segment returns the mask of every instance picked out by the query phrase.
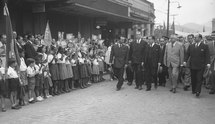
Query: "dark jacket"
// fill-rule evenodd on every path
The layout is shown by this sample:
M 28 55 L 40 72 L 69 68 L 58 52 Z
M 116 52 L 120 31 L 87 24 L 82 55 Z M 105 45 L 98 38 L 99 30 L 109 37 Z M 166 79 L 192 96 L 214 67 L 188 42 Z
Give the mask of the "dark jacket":
M 31 42 L 30 44 L 29 40 L 25 45 L 24 47 L 25 51 L 25 57 L 26 59 L 31 58 L 36 59 L 37 55 L 37 53 L 34 48 L 32 44 Z
M 207 64 L 210 64 L 210 61 L 209 50 L 208 46 L 203 43 L 200 43 L 200 44 L 196 49 L 195 44 L 193 44 L 188 47 L 187 54 L 185 57 L 185 61 L 187 62 L 189 57 L 190 57 L 190 68 L 193 69 L 204 69 Z
M 155 44 L 154 44 L 152 48 L 150 45 L 147 45 L 147 50 L 146 54 L 147 52 L 145 59 L 145 67 L 148 68 L 156 68 L 158 67 L 158 63 L 161 63 L 162 59 L 161 54 L 161 50 L 159 45 Z
M 122 44 L 122 45 L 120 48 L 118 44 L 114 44 L 112 47 L 110 57 L 110 63 L 114 62 L 113 65 L 115 68 L 123 68 L 125 65 L 126 64 L 128 63 L 128 59 L 129 49 L 127 46 Z
M 129 61 L 130 61 L 134 64 L 138 64 L 144 62 L 145 58 L 146 50 L 147 43 L 144 41 L 142 39 L 140 43 L 137 43 L 137 40 L 136 40 L 132 42 L 130 46 L 129 57 Z

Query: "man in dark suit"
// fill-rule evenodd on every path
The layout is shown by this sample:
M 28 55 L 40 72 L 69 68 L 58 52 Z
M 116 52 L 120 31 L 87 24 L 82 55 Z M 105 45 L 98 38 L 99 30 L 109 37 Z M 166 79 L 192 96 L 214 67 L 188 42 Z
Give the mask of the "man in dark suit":
M 135 89 L 137 89 L 142 90 L 143 80 L 143 76 L 142 67 L 144 63 L 145 55 L 147 43 L 141 39 L 141 35 L 139 31 L 136 35 L 136 40 L 133 41 L 130 46 L 129 57 L 129 64 L 131 64 L 134 72 L 136 85 Z M 131 86 L 131 84 L 133 82 L 129 82 Z
M 147 46 L 147 53 L 145 58 L 145 62 L 146 76 L 146 83 L 147 87 L 146 91 L 150 91 L 151 89 L 151 83 L 153 82 L 156 90 L 157 86 L 157 78 L 158 68 L 161 64 L 161 53 L 160 46 L 155 43 L 155 38 L 154 36 L 150 36 L 148 39 L 149 43 Z
M 31 58 L 36 59 L 37 55 L 37 53 L 34 47 L 33 46 L 34 36 L 32 35 L 28 35 L 28 40 L 24 47 L 25 51 L 25 59 L 28 60 L 26 59 Z
M 213 37 L 208 37 L 207 41 L 209 42 L 207 44 L 209 48 L 210 58 L 211 68 L 210 71 L 211 69 L 211 74 L 209 78 L 209 83 L 208 81 L 209 85 L 211 85 L 209 94 L 215 94 L 215 35 L 214 37 L 212 36 Z
M 160 41 L 160 45 L 161 53 L 160 58 L 161 56 L 161 64 L 159 68 L 160 68 L 158 75 L 159 81 L 159 86 L 165 86 L 166 84 L 166 78 L 168 74 L 168 68 L 164 65 L 163 60 L 165 51 L 166 43 L 168 40 L 169 42 L 169 38 L 165 36 L 163 36 Z
M 185 66 L 187 61 L 190 56 L 190 63 L 191 75 L 192 93 L 197 95 L 195 96 L 198 97 L 200 96 L 201 90 L 203 75 L 206 66 L 207 64 L 207 68 L 210 68 L 210 61 L 209 50 L 208 46 L 203 43 L 202 40 L 202 36 L 203 35 L 199 34 L 195 36 L 195 43 L 189 46 L 187 52 L 186 58 L 184 64 Z
M 114 73 L 118 79 L 118 82 L 116 87 L 118 92 L 121 88 L 123 84 L 124 78 L 123 80 L 124 69 L 127 65 L 128 61 L 129 48 L 125 45 L 123 43 L 125 39 L 124 37 L 120 37 L 119 41 L 117 42 L 119 43 L 114 44 L 112 47 L 111 53 L 110 56 L 110 63 L 114 62 L 113 63 L 113 67 Z

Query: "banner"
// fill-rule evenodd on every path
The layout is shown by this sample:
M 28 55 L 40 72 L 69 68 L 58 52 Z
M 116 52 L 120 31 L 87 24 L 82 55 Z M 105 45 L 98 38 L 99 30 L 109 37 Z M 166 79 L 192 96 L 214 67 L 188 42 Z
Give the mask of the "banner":
M 16 63 L 17 61 L 18 67 L 20 64 L 20 60 L 17 47 L 15 43 L 15 40 L 13 36 L 13 33 L 11 21 L 8 8 L 6 3 L 5 2 L 4 11 L 4 15 L 6 16 L 5 20 L 6 18 L 6 34 L 7 38 L 6 49 L 6 59 L 5 70 L 7 73 L 8 64 L 9 60 L 14 59 L 15 59 Z
M 43 45 L 47 46 L 51 46 L 52 42 L 52 38 L 50 29 L 49 24 L 49 22 L 47 22 L 46 29 L 45 30 L 44 41 Z

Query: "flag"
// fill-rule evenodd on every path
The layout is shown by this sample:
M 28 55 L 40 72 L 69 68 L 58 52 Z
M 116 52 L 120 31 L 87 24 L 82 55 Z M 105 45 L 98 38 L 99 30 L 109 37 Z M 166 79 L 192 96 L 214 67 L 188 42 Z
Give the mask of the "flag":
M 6 60 L 5 69 L 7 72 L 8 64 L 9 60 L 14 59 L 17 63 L 19 68 L 20 62 L 20 60 L 17 47 L 15 43 L 15 40 L 13 36 L 13 33 L 11 21 L 8 8 L 6 2 L 4 8 L 4 12 L 6 23 L 6 34 L 7 38 L 6 49 Z
M 52 42 L 52 38 L 50 29 L 49 25 L 49 21 L 48 21 L 46 26 L 44 38 L 44 42 L 43 45 L 50 46 L 51 46 Z
M 172 31 L 173 29 L 173 34 L 175 34 L 175 27 L 174 20 L 171 27 Z
M 205 32 L 205 26 L 203 26 L 203 32 Z
M 163 29 L 166 30 L 165 21 L 163 24 Z

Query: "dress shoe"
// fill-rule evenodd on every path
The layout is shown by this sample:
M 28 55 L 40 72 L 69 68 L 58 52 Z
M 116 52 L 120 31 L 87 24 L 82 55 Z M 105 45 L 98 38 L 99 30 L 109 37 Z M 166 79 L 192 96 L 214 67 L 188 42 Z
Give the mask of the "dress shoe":
M 173 90 L 173 88 L 168 91 L 172 92 Z
M 172 92 L 175 93 L 176 93 L 176 88 L 173 88 Z
M 2 112 L 6 112 L 6 109 L 4 108 L 2 108 Z
M 157 89 L 157 85 L 154 85 L 154 88 Z
M 116 88 L 116 91 L 118 91 L 122 88 Z
M 139 88 L 139 90 L 142 90 L 143 89 L 141 85 Z
M 192 94 L 195 94 L 197 92 L 192 91 Z
M 196 97 L 199 97 L 200 95 L 200 93 L 198 92 L 196 92 Z
M 138 89 L 140 87 L 136 86 L 135 89 Z
M 183 89 L 185 90 L 183 91 L 188 91 L 188 87 L 186 86 L 185 85 Z
M 152 88 L 147 88 L 146 91 L 150 91 L 151 89 Z
M 215 94 L 215 91 L 213 90 L 212 90 L 208 93 L 211 94 Z
M 130 82 L 128 82 L 127 85 L 130 86 L 133 84 Z

